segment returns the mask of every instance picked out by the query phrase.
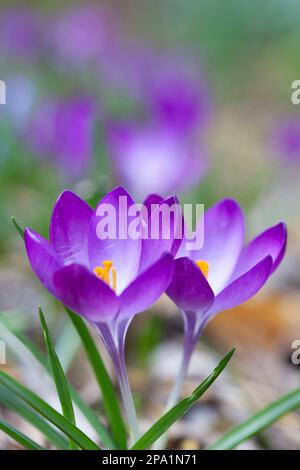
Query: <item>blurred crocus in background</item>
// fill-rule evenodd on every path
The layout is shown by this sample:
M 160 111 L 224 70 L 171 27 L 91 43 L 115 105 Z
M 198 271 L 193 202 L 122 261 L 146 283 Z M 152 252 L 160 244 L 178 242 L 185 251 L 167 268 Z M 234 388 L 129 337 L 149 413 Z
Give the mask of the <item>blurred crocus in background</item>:
M 170 52 L 169 56 L 165 54 L 158 57 L 145 80 L 145 99 L 154 117 L 161 125 L 179 133 L 187 135 L 196 132 L 201 132 L 208 121 L 211 114 L 212 108 L 211 97 L 202 74 L 194 60 L 189 55 L 182 52 Z
M 118 31 L 117 20 L 112 10 L 92 3 L 85 5 L 78 5 L 61 12 L 54 17 L 52 27 L 49 33 L 48 42 L 51 49 L 61 63 L 65 62 L 69 65 L 78 66 L 85 66 L 88 64 L 102 60 L 103 55 L 108 55 L 118 35 Z
M 276 126 L 273 137 L 273 148 L 277 155 L 281 157 L 282 161 L 288 164 L 300 164 L 300 117 L 296 115 L 287 117 L 279 122 Z
M 148 193 L 155 192 L 166 196 L 171 193 L 182 193 L 199 183 L 205 172 L 208 162 L 203 141 L 203 131 L 209 119 L 211 108 L 211 104 L 208 91 L 194 63 L 186 62 L 182 56 L 178 65 L 171 55 L 151 55 L 148 49 L 150 61 L 143 70 L 137 67 L 140 90 L 139 99 L 147 118 L 137 123 L 130 122 L 116 123 L 110 123 L 107 127 L 108 154 L 112 161 L 114 172 L 118 182 L 127 186 L 133 194 L 141 198 L 145 197 Z
M 24 6 L 17 6 L 5 10 L 0 13 L 0 44 L 1 56 L 12 58 L 31 60 L 37 56 L 40 50 L 43 36 L 42 35 L 42 20 L 40 16 L 36 11 Z
M 184 192 L 199 182 L 206 169 L 206 159 L 200 143 L 193 139 L 184 138 L 171 130 L 156 126 L 135 124 L 114 124 L 109 126 L 107 134 L 108 142 L 108 151 L 117 180 L 127 185 L 135 196 L 143 199 L 150 191 L 165 195 Z
M 95 107 L 90 99 L 84 96 L 80 97 L 76 96 L 68 99 L 48 101 L 38 107 L 37 111 L 30 123 L 26 136 L 26 140 L 29 147 L 40 159 L 49 159 L 58 169 L 63 179 L 71 182 L 81 179 L 86 175 L 91 161 L 93 149 L 93 130 L 96 113 Z

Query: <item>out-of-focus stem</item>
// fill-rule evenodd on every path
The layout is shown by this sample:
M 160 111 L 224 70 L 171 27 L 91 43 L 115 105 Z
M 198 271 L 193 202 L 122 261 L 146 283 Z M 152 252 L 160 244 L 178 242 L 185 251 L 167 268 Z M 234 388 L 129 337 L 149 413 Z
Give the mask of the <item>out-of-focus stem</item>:
M 139 429 L 138 420 L 134 404 L 131 388 L 129 382 L 126 366 L 124 354 L 124 350 L 118 352 L 118 356 L 117 358 L 118 364 L 115 364 L 115 368 L 119 384 L 123 402 L 124 407 L 128 420 L 129 425 L 132 435 L 134 442 L 138 440 L 141 435 Z

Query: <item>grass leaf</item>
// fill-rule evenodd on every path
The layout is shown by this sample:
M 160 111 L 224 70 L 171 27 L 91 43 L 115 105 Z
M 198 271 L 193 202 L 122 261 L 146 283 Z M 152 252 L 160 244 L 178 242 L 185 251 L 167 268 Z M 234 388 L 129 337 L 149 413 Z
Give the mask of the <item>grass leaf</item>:
M 7 434 L 17 442 L 27 449 L 30 450 L 45 450 L 44 448 L 40 446 L 22 433 L 16 429 L 4 420 L 0 419 L 0 430 Z
M 115 449 L 115 444 L 109 434 L 100 420 L 93 410 L 83 401 L 75 389 L 70 386 L 71 395 L 74 402 L 85 416 L 97 433 L 99 437 L 105 446 L 109 449 Z M 6 327 L 31 354 L 38 361 L 48 374 L 51 374 L 50 366 L 44 354 L 23 334 L 11 323 L 5 315 L 1 314 L 0 319 L 1 323 Z
M 237 445 L 241 443 L 265 429 L 284 415 L 300 407 L 300 388 L 299 388 L 283 396 L 278 400 L 264 408 L 244 422 L 233 428 L 227 433 L 218 439 L 215 443 L 208 447 L 208 450 L 227 450 L 234 449 Z
M 23 240 L 24 238 L 24 232 L 23 228 L 19 225 L 15 218 L 15 216 L 14 218 L 12 215 L 11 220 L 18 233 L 21 237 Z
M 147 449 L 162 435 L 180 418 L 190 409 L 193 405 L 206 391 L 213 383 L 225 368 L 232 356 L 235 350 L 233 348 L 220 362 L 214 370 L 193 392 L 190 396 L 182 400 L 178 403 L 160 418 L 133 446 L 131 450 L 140 450 Z
M 60 402 L 63 415 L 70 421 L 75 425 L 75 417 L 69 386 L 62 367 L 51 340 L 47 324 L 41 307 L 39 307 L 39 313 L 41 325 L 43 330 L 44 336 L 49 362 L 51 369 L 52 374 L 55 384 L 57 392 Z M 70 439 L 70 449 L 77 449 L 77 446 Z
M 4 388 L 0 386 L 0 404 L 10 410 L 16 413 L 28 422 L 30 423 L 44 435 L 56 448 L 64 450 L 68 449 L 68 442 L 63 435 L 56 431 L 46 420 L 33 410 L 27 405 L 15 396 L 11 394 Z
M 33 392 L 17 382 L 17 381 L 2 371 L 0 371 L 0 386 L 4 387 L 8 392 L 17 397 L 23 401 L 38 413 L 53 424 L 78 445 L 81 449 L 88 450 L 99 450 L 100 448 L 85 434 L 71 422 L 49 405 L 42 399 Z

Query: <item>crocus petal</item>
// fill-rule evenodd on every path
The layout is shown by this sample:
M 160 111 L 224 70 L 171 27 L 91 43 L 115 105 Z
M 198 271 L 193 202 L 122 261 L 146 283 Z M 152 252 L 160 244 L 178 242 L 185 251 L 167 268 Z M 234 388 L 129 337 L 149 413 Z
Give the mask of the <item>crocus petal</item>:
M 119 302 L 114 292 L 106 283 L 99 279 L 86 268 L 79 265 L 73 264 L 64 267 L 56 272 L 55 272 L 53 280 L 57 296 L 61 302 L 75 312 L 83 316 L 87 319 L 95 322 L 112 317 L 117 314 L 119 307 Z
M 133 315 L 149 308 L 165 291 L 171 282 L 173 271 L 173 258 L 170 254 L 166 254 L 161 257 L 161 259 L 140 275 L 127 287 L 120 297 L 120 302 L 121 306 L 120 313 L 121 317 L 127 317 Z
M 139 272 L 141 273 L 157 261 L 161 257 L 163 253 L 169 252 L 174 256 L 178 249 L 181 242 L 183 229 L 183 219 L 182 210 L 177 198 L 173 196 L 161 201 L 157 208 L 153 210 L 144 231 L 144 234 L 142 242 L 142 249 Z
M 266 282 L 271 273 L 273 261 L 271 256 L 268 256 L 261 261 L 240 277 L 235 280 L 230 284 L 218 295 L 217 295 L 213 305 L 208 313 L 208 318 L 210 318 L 221 311 L 233 308 L 245 302 L 256 294 Z
M 69 191 L 64 191 L 57 200 L 52 215 L 50 226 L 50 240 L 58 256 L 64 264 L 79 263 L 88 266 L 88 248 L 87 243 L 89 226 L 93 211 L 84 201 L 75 194 Z
M 268 255 L 272 257 L 273 261 L 272 272 L 276 270 L 283 258 L 286 246 L 287 236 L 286 224 L 280 223 L 279 224 L 266 230 L 253 240 L 243 249 L 237 264 L 233 277 L 236 278 L 240 276 Z
M 236 265 L 238 259 L 242 248 L 244 237 L 244 219 L 242 211 L 238 204 L 234 200 L 226 199 L 221 201 L 207 211 L 204 216 L 204 247 L 200 250 L 195 250 L 190 252 L 190 256 L 195 260 L 204 260 L 209 263 L 209 268 L 208 281 L 216 295 L 223 289 L 230 278 Z M 203 219 L 198 225 L 198 231 L 203 225 Z
M 214 298 L 214 294 L 206 279 L 198 267 L 191 259 L 184 257 L 185 258 L 180 258 L 174 261 L 174 270 L 173 279 L 167 291 L 167 294 L 180 309 L 186 311 L 199 312 L 203 312 L 209 308 L 213 302 Z
M 27 227 L 24 234 L 25 245 L 27 253 L 32 269 L 43 285 L 49 290 L 51 294 L 56 295 L 54 286 L 53 285 L 53 278 L 54 272 L 61 268 L 62 264 L 58 258 L 52 246 L 49 241 Z
M 164 198 L 157 194 L 151 194 L 144 200 L 143 204 L 147 210 L 148 220 L 151 216 L 152 210 L 156 208 L 156 205 L 160 204 L 163 200 L 163 199 Z
M 92 270 L 98 266 L 102 266 L 102 262 L 106 260 L 111 260 L 116 271 L 117 275 L 117 291 L 118 295 L 122 292 L 127 285 L 136 277 L 139 266 L 141 251 L 141 235 L 136 239 L 128 235 L 128 227 L 134 220 L 138 220 L 136 216 L 128 216 L 128 210 L 134 206 L 134 202 L 125 189 L 118 187 L 102 199 L 92 217 L 89 232 L 89 239 L 88 243 L 90 266 Z M 114 233 L 107 234 L 107 238 L 100 239 L 98 222 L 103 221 L 111 219 L 111 226 Z M 124 235 L 119 235 L 121 231 Z

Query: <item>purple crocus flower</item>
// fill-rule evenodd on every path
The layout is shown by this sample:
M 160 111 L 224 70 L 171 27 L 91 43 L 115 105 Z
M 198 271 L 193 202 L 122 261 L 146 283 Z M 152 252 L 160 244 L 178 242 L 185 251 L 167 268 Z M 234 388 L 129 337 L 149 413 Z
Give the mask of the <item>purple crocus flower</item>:
M 101 77 L 108 82 L 108 86 L 112 85 L 126 91 L 141 103 L 159 126 L 168 127 L 171 131 L 187 135 L 202 130 L 210 117 L 212 105 L 208 86 L 195 60 L 187 52 L 177 51 L 159 51 L 152 48 L 148 44 L 124 41 L 118 41 L 110 52 L 104 56 L 100 64 Z
M 281 223 L 268 229 L 244 246 L 244 218 L 242 210 L 234 200 L 226 199 L 219 202 L 205 213 L 196 230 L 204 230 L 204 243 L 202 248 L 192 251 L 186 251 L 186 240 L 184 239 L 174 261 L 174 272 L 173 279 L 167 291 L 169 296 L 179 308 L 183 314 L 185 332 L 183 360 L 178 379 L 171 394 L 168 406 L 172 405 L 176 402 L 182 383 L 187 371 L 190 358 L 201 333 L 208 321 L 221 311 L 233 308 L 243 303 L 255 295 L 262 287 L 278 267 L 285 253 L 287 234 L 285 225 Z
M 169 129 L 151 125 L 116 124 L 109 126 L 107 134 L 109 156 L 111 157 L 114 170 L 117 180 L 129 188 L 140 200 L 152 191 L 164 195 L 183 192 L 199 182 L 206 169 L 206 159 L 200 144 L 193 139 L 188 139 Z
M 1 54 L 5 53 L 11 57 L 22 57 L 27 59 L 35 57 L 37 54 L 41 44 L 41 20 L 38 14 L 29 8 L 19 6 L 2 11 L 0 15 L 0 40 Z
M 155 249 L 150 242 L 143 244 L 141 235 L 134 238 L 126 236 L 132 218 L 127 214 L 135 205 L 130 195 L 123 188 L 118 187 L 104 197 L 95 211 L 71 191 L 64 191 L 54 205 L 50 226 L 50 242 L 29 228 L 25 229 L 25 246 L 32 269 L 46 289 L 63 304 L 95 325 L 98 330 L 115 366 L 127 415 L 135 438 L 139 435 L 137 422 L 125 365 L 124 346 L 126 332 L 134 315 L 150 307 L 168 287 L 173 273 L 173 257 L 171 253 L 175 248 L 175 242 L 171 236 L 169 240 L 155 240 Z M 99 211 L 106 210 L 108 206 L 114 210 L 117 234 L 121 227 L 125 236 L 115 238 L 99 239 L 97 233 L 99 218 Z M 173 205 L 175 201 L 173 197 L 163 202 Z M 154 198 L 150 198 L 146 204 L 150 203 Z
M 300 118 L 297 116 L 287 118 L 279 123 L 274 134 L 273 141 L 275 151 L 280 155 L 285 162 L 293 164 L 294 163 L 300 163 Z
M 208 120 L 211 110 L 211 102 L 208 91 L 208 88 L 194 62 L 188 58 L 179 54 L 179 56 L 166 58 L 162 57 L 160 61 L 150 74 L 150 78 L 146 85 L 145 95 L 155 119 L 162 125 L 170 128 L 178 133 L 189 134 L 203 129 Z
M 92 133 L 95 116 L 95 110 L 90 98 L 82 97 L 73 97 L 63 101 L 49 101 L 41 105 L 30 123 L 26 138 L 28 144 L 31 150 L 38 155 L 53 160 L 66 181 L 75 181 L 84 177 L 89 166 L 92 153 Z
M 118 25 L 114 14 L 110 9 L 101 7 L 95 4 L 72 7 L 59 15 L 54 21 L 49 40 L 50 47 L 55 51 L 57 55 L 64 63 L 66 60 L 69 65 L 85 65 L 99 59 L 111 49 L 117 37 Z

